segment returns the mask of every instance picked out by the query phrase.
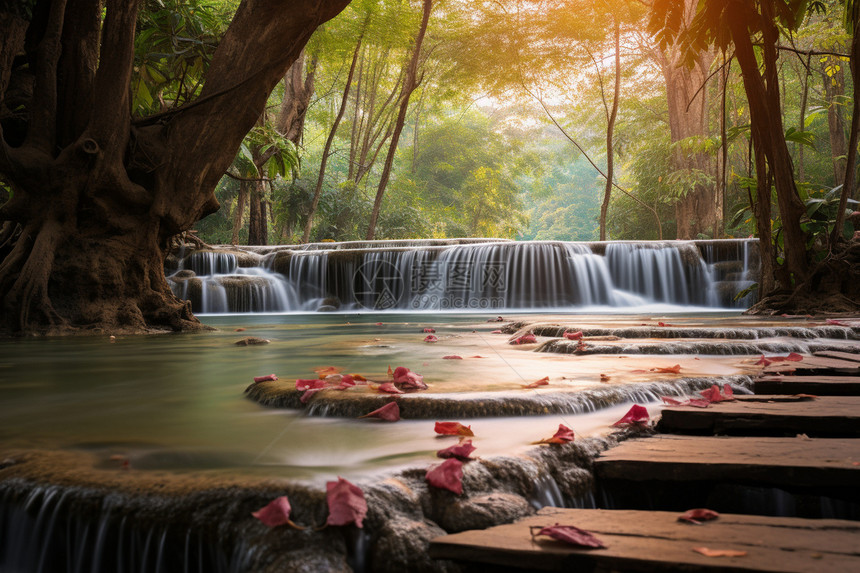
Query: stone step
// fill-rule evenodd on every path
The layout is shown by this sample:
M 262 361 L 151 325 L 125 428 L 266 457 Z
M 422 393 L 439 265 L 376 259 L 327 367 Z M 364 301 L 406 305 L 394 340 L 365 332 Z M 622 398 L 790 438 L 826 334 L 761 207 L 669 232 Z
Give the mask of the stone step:
M 753 387 L 756 394 L 766 395 L 777 394 L 781 395 L 810 394 L 824 396 L 860 396 L 860 376 L 808 375 L 769 375 L 755 379 Z
M 515 523 L 448 535 L 432 540 L 429 554 L 436 559 L 450 559 L 472 566 L 467 570 L 588 571 L 682 571 L 840 572 L 860 570 L 860 523 L 841 520 L 817 520 L 725 514 L 700 526 L 677 521 L 678 513 L 658 511 L 568 509 L 545 507 L 536 514 Z M 608 546 L 604 549 L 581 549 L 543 536 L 532 538 L 532 528 L 550 526 L 556 523 L 586 529 Z M 698 547 L 744 551 L 747 555 L 735 557 L 707 557 L 693 550 Z

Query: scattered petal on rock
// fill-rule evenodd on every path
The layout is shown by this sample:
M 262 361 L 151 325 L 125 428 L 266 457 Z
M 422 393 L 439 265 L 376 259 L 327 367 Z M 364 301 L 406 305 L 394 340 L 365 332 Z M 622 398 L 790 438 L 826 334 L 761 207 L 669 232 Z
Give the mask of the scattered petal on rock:
M 351 375 L 343 375 L 340 380 L 339 384 L 338 389 L 343 390 L 356 386 L 355 377 Z
M 269 375 L 254 377 L 254 382 L 257 383 L 268 381 L 274 381 L 278 380 L 278 377 L 274 374 L 269 374 Z
M 509 343 L 514 345 L 518 345 L 532 343 L 536 343 L 536 336 L 532 333 L 527 333 L 510 341 Z
M 401 394 L 404 392 L 399 389 L 391 382 L 387 382 L 377 386 L 377 390 L 381 392 L 393 394 Z
M 650 419 L 648 412 L 646 408 L 635 403 L 626 414 L 619 420 L 612 425 L 615 426 L 622 426 L 636 424 L 647 424 Z
M 540 386 L 549 385 L 549 378 L 547 375 L 546 377 L 528 384 L 522 385 L 524 389 L 525 388 L 536 388 Z
M 434 335 L 430 334 L 425 337 L 423 341 L 429 343 L 433 343 L 438 342 L 438 338 Z
M 558 430 L 552 437 L 535 442 L 538 444 L 558 444 L 558 445 L 570 442 L 574 440 L 574 433 L 572 429 L 562 424 L 559 424 Z
M 274 527 L 290 523 L 290 516 L 291 508 L 287 496 L 281 496 L 272 501 L 264 507 L 252 513 L 252 515 L 268 527 Z
M 465 426 L 458 422 L 435 422 L 435 433 L 442 435 L 456 435 L 469 437 L 474 436 L 470 426 Z
M 702 508 L 697 508 L 688 510 L 678 517 L 678 521 L 699 525 L 703 522 L 716 519 L 719 517 L 719 513 L 710 509 Z
M 579 547 L 598 548 L 606 548 L 605 544 L 591 533 L 571 525 L 565 525 L 555 524 L 554 526 L 541 528 L 537 535 L 545 535 L 557 540 Z
M 705 547 L 696 547 L 691 550 L 707 557 L 742 557 L 747 555 L 746 551 L 733 550 L 729 549 L 712 549 Z
M 393 401 L 359 418 L 378 418 L 385 421 L 392 422 L 400 421 L 400 412 L 398 403 Z
M 361 489 L 343 478 L 338 477 L 338 482 L 326 482 L 326 494 L 329 513 L 327 525 L 338 526 L 347 525 L 353 522 L 359 528 L 363 527 L 362 522 L 367 512 L 367 504 Z
M 442 359 L 449 360 L 460 360 L 464 359 L 460 356 L 458 355 L 447 355 L 442 357 L 444 358 Z
M 723 399 L 727 401 L 735 401 L 734 393 L 732 387 L 728 384 L 723 384 L 723 392 L 724 396 Z
M 301 403 L 306 403 L 313 395 L 319 392 L 325 388 L 309 388 L 305 390 L 300 398 Z
M 663 402 L 669 405 L 685 405 L 685 402 L 683 402 L 674 398 L 667 396 L 662 396 L 661 398 Z
M 582 331 L 578 331 L 576 332 L 564 332 L 563 335 L 564 338 L 570 340 L 581 340 L 583 337 L 583 333 Z
M 463 493 L 462 481 L 463 475 L 462 470 L 463 462 L 453 457 L 446 460 L 441 464 L 427 471 L 425 478 L 430 485 L 439 488 L 448 490 L 458 495 Z
M 310 389 L 315 389 L 324 388 L 326 385 L 326 381 L 322 379 L 296 379 L 296 389 L 302 391 Z
M 437 457 L 442 458 L 456 458 L 462 461 L 467 461 L 471 459 L 470 454 L 476 449 L 471 440 L 464 440 L 457 444 L 441 450 L 437 451 Z
M 708 401 L 714 403 L 718 403 L 723 401 L 723 397 L 720 392 L 719 387 L 715 385 L 713 385 L 708 389 L 700 392 L 703 398 Z

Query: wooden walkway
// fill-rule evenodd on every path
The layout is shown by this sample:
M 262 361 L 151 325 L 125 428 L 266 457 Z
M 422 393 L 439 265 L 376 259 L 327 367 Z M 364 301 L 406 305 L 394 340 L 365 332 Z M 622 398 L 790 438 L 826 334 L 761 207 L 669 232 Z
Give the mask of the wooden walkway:
M 713 404 L 707 408 L 673 406 L 663 409 L 657 429 L 662 433 L 707 435 L 788 436 L 805 434 L 811 437 L 830 437 L 853 438 L 860 437 L 860 396 L 823 396 L 815 398 L 800 398 L 796 396 L 776 395 L 764 396 L 754 395 L 750 396 L 738 396 L 736 401 Z
M 677 521 L 678 513 L 649 511 L 564 509 L 545 507 L 535 515 L 515 523 L 439 537 L 431 542 L 430 555 L 438 559 L 453 559 L 459 562 L 489 564 L 503 567 L 548 571 L 609 570 L 630 571 L 755 571 L 808 573 L 860 571 L 860 522 L 840 520 L 815 520 L 724 514 L 717 519 L 698 526 Z M 591 532 L 606 545 L 606 549 L 579 549 L 543 536 L 533 539 L 529 529 L 534 526 L 550 526 L 556 523 L 575 526 Z M 747 555 L 735 557 L 707 557 L 692 550 L 698 547 L 744 551 Z
M 482 572 L 488 564 L 510 570 L 727 571 L 768 571 L 791 572 L 860 571 L 860 438 L 860 366 L 860 354 L 833 351 L 817 353 L 797 362 L 777 362 L 766 367 L 754 384 L 755 396 L 738 396 L 736 401 L 711 404 L 708 408 L 670 407 L 663 410 L 657 436 L 627 440 L 601 454 L 593 463 L 598 502 L 614 507 L 641 509 L 575 510 L 548 507 L 516 523 L 440 537 L 431 542 L 431 556 L 475 565 Z M 607 549 L 582 549 L 543 537 L 532 539 L 531 526 L 572 525 L 590 532 L 606 543 Z M 676 521 L 681 510 L 703 507 L 725 512 L 719 519 L 697 526 Z M 698 546 L 747 552 L 742 556 L 707 557 L 692 550 Z M 783 515 L 842 515 L 851 521 L 772 516 Z M 642 508 L 679 511 L 646 511 Z

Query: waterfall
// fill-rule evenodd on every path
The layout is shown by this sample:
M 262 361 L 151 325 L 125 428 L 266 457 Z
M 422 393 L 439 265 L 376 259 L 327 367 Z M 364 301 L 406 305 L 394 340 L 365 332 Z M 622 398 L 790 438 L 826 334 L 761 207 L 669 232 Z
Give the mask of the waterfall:
M 447 239 L 443 240 L 379 241 L 257 247 L 217 247 L 187 254 L 168 279 L 175 294 L 191 302 L 195 313 L 394 310 L 403 311 L 500 311 L 542 309 L 565 311 L 590 308 L 603 309 L 665 304 L 683 307 L 744 308 L 753 302 L 750 294 L 736 301 L 736 295 L 757 281 L 757 241 L 751 240 L 574 243 L 570 242 Z

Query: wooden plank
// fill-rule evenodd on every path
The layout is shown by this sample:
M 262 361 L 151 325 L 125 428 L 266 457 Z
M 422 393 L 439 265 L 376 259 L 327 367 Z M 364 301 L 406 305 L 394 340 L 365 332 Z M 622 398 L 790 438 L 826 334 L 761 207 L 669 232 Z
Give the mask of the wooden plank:
M 725 514 L 700 526 L 677 522 L 678 513 L 649 511 L 568 509 L 545 507 L 535 515 L 512 524 L 443 536 L 430 542 L 430 555 L 435 558 L 520 568 L 527 570 L 572 571 L 581 570 L 658 571 L 672 570 L 707 571 L 841 572 L 860 569 L 860 523 L 840 520 L 814 520 Z M 557 523 L 575 526 L 591 532 L 606 545 L 606 549 L 581 549 L 543 537 L 532 539 L 529 527 L 553 525 Z M 693 548 L 702 546 L 714 549 L 731 549 L 748 552 L 746 556 L 710 558 L 694 552 Z
M 798 394 L 803 393 L 824 396 L 860 396 L 860 377 L 856 376 L 765 376 L 755 380 L 753 388 L 757 394 Z
M 693 433 L 701 434 L 762 435 L 780 436 L 802 434 L 824 437 L 860 437 L 860 396 L 840 397 L 826 396 L 811 400 L 788 396 L 738 396 L 738 400 L 713 404 L 707 408 L 697 408 L 676 406 L 664 408 L 658 426 L 660 432 L 688 434 Z
M 855 353 L 839 351 L 819 351 L 814 353 L 815 356 L 829 357 L 854 362 L 860 362 L 860 353 Z
M 781 373 L 794 371 L 799 373 L 840 374 L 860 374 L 860 362 L 852 361 L 820 356 L 811 356 L 805 355 L 802 360 L 794 362 L 789 362 L 783 361 L 775 362 L 763 368 L 762 374 L 766 375 L 772 373 Z
M 828 438 L 716 437 L 703 437 L 668 435 L 658 435 L 649 438 L 628 440 L 608 450 L 595 460 L 595 472 L 598 479 L 611 479 L 631 481 L 653 480 L 667 482 L 682 481 L 745 482 L 780 487 L 814 487 L 825 493 L 828 487 L 856 488 L 860 481 L 860 440 Z

